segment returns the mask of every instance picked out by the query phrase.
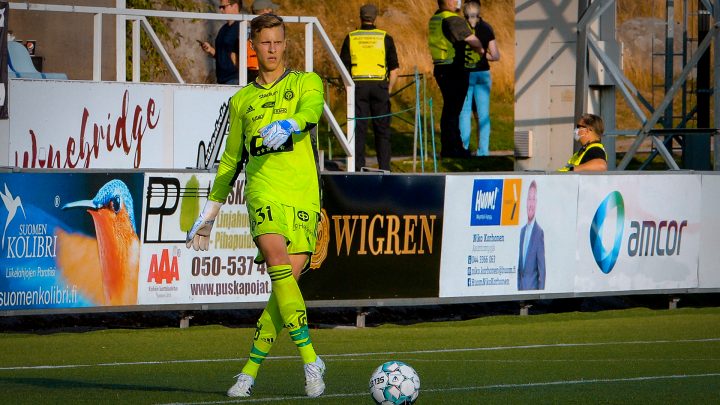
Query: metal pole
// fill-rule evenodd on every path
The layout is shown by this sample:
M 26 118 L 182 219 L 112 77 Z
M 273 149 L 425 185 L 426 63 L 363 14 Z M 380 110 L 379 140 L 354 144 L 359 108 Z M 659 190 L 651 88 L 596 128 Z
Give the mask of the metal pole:
M 673 82 L 673 67 L 674 53 L 674 0 L 666 0 L 666 31 L 665 54 L 665 71 L 664 92 L 667 94 Z M 665 112 L 662 122 L 665 128 L 673 128 L 673 106 L 671 102 L 665 111 Z
M 415 74 L 414 78 L 415 82 L 416 98 L 416 117 L 414 129 L 413 148 L 413 172 L 416 172 L 417 156 L 418 138 L 419 134 L 418 127 L 418 119 L 417 119 L 419 112 L 418 104 L 419 94 L 418 71 L 417 66 L 415 66 Z
M 587 85 L 588 81 L 587 74 L 588 46 L 587 25 L 577 26 L 576 53 L 576 78 L 575 97 L 574 116 L 573 120 L 577 120 L 587 109 Z M 578 0 L 578 23 L 582 20 L 590 4 L 590 0 Z
M 689 13 L 688 6 L 688 0 L 683 0 L 683 6 L 682 8 L 683 12 L 682 35 L 682 43 L 681 60 L 682 66 L 685 66 L 687 62 L 688 46 L 689 41 L 688 30 L 688 17 Z M 682 121 L 685 122 L 685 117 L 687 117 L 687 108 L 688 90 L 687 92 L 688 83 L 684 82 L 682 89 L 682 93 L 681 102 L 682 100 L 681 111 Z M 685 127 L 685 125 L 679 125 L 679 127 Z M 697 0 L 701 3 L 703 0 Z
M 126 17 L 122 15 L 116 15 L 115 19 L 116 21 L 116 80 L 119 82 L 125 82 L 127 73 L 126 70 Z M 116 0 L 116 4 L 115 7 L 119 9 L 126 9 L 126 0 Z
M 422 100 L 422 110 L 423 124 L 422 129 L 423 127 L 423 132 L 426 136 L 426 142 L 429 138 L 428 134 L 427 119 L 427 87 L 426 82 L 427 84 L 426 77 L 427 77 L 425 73 L 423 73 L 422 78 L 422 89 L 423 93 Z M 425 150 L 428 151 L 427 144 Z
M 245 63 L 237 63 L 241 67 L 238 71 L 238 82 L 240 86 L 247 86 L 247 54 L 248 32 L 248 21 L 238 21 L 239 27 L 239 44 L 243 44 L 239 46 L 239 53 L 238 57 L 239 61 L 243 61 Z M 243 65 L 246 68 L 242 68 Z
M 98 13 L 94 15 L 93 21 L 94 23 L 93 48 L 93 81 L 101 81 L 102 49 L 102 20 L 103 14 Z
M 711 65 L 710 48 L 704 51 L 697 64 L 696 77 L 696 89 L 697 93 L 696 98 L 696 124 L 697 128 L 709 128 L 711 124 L 710 121 L 710 95 L 711 87 L 710 83 L 711 69 Z M 710 145 L 711 143 L 710 134 L 694 134 L 685 136 L 683 155 L 683 165 L 685 169 L 702 170 L 711 170 L 710 155 Z M 709 35 L 710 21 L 710 10 L 706 9 L 702 1 L 698 0 L 698 19 L 697 36 L 699 42 Z
M 713 86 L 714 106 L 714 128 L 720 128 L 720 30 L 716 29 L 714 37 L 714 53 L 713 51 L 714 60 L 713 64 L 714 68 Z M 714 138 L 714 170 L 720 170 L 720 131 L 716 131 Z M 715 0 L 713 8 L 714 22 L 716 27 L 720 22 L 720 0 Z
M 140 64 L 141 56 L 141 42 L 140 44 L 141 33 L 140 20 L 134 18 L 132 21 L 132 82 L 140 82 L 141 78 L 141 68 Z
M 606 132 L 616 130 L 616 86 L 612 85 L 599 86 L 600 102 L 600 112 L 603 119 Z M 607 44 L 617 44 L 616 35 L 616 4 L 612 4 L 609 9 L 606 9 L 600 16 L 599 25 L 600 33 L 600 39 Z M 612 136 L 604 136 L 602 142 L 607 152 L 607 163 L 610 170 L 616 169 L 616 137 Z M 619 65 L 619 52 L 617 46 L 607 47 L 613 50 L 611 57 L 615 64 Z
M 311 22 L 306 24 L 305 29 L 305 69 L 310 72 L 314 71 L 314 62 L 313 60 L 314 52 L 313 45 L 314 47 L 313 36 L 313 23 Z

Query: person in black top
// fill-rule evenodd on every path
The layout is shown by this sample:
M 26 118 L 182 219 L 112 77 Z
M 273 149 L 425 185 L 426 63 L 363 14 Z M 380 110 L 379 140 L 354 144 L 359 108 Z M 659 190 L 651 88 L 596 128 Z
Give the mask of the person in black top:
M 209 55 L 215 58 L 216 66 L 216 78 L 218 84 L 232 84 L 237 85 L 239 82 L 238 57 L 239 53 L 239 25 L 236 21 L 230 20 L 220 28 L 216 37 L 214 47 L 207 42 L 200 42 L 201 48 Z M 239 0 L 220 0 L 219 9 L 220 13 L 225 14 L 240 14 L 240 7 Z
M 345 37 L 340 54 L 341 60 L 350 73 L 356 85 L 355 92 L 355 167 L 357 172 L 366 165 L 365 147 L 369 116 L 372 120 L 379 169 L 390 171 L 391 150 L 390 135 L 390 94 L 396 81 L 399 66 L 397 54 L 393 38 L 384 31 L 377 29 L 375 25 L 378 10 L 373 4 L 366 4 L 360 8 L 361 28 L 351 32 Z
M 474 101 L 477 113 L 478 131 L 478 139 L 476 156 L 489 156 L 490 120 L 489 108 L 492 83 L 489 61 L 499 61 L 500 53 L 497 46 L 493 29 L 480 15 L 480 0 L 471 0 L 464 3 L 463 10 L 464 16 L 473 32 L 479 39 L 485 50 L 485 54 L 479 54 L 470 47 L 466 45 L 465 56 L 465 67 L 469 73 L 469 85 L 466 97 L 460 115 L 460 130 L 464 148 L 468 150 L 471 133 L 471 121 Z

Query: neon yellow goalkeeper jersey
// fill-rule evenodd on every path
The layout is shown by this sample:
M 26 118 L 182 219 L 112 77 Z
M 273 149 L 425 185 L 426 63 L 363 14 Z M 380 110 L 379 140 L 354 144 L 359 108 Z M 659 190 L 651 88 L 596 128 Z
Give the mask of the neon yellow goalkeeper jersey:
M 254 82 L 239 90 L 230 100 L 230 130 L 209 199 L 224 203 L 238 174 L 243 144 L 249 153 L 249 159 L 246 165 L 246 178 L 245 193 L 246 199 L 261 198 L 320 212 L 319 170 L 317 158 L 317 138 L 309 132 L 317 125 L 323 109 L 323 86 L 321 78 L 315 73 L 286 70 L 282 76 L 267 89 Z M 292 135 L 277 151 L 264 146 L 258 130 L 272 122 L 290 118 L 295 119 L 302 133 Z

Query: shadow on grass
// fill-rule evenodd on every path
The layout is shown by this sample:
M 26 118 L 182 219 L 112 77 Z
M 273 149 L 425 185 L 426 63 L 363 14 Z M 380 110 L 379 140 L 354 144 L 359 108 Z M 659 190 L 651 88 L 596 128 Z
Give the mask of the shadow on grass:
M 43 389 L 73 389 L 90 390 L 94 389 L 105 390 L 115 390 L 145 392 L 178 392 L 204 394 L 214 394 L 225 395 L 224 391 L 199 390 L 186 387 L 169 387 L 145 385 L 92 382 L 76 380 L 71 380 L 52 378 L 12 377 L 0 379 L 4 382 L 31 386 Z

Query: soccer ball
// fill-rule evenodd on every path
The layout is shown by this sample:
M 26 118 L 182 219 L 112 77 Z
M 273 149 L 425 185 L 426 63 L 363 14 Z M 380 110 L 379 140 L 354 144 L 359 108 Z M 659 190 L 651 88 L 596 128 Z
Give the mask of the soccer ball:
M 420 386 L 420 380 L 418 375 L 412 367 L 400 361 L 389 361 L 378 367 L 373 373 L 369 382 L 369 389 L 372 397 L 376 404 L 383 405 L 409 405 L 414 403 L 418 398 Z

